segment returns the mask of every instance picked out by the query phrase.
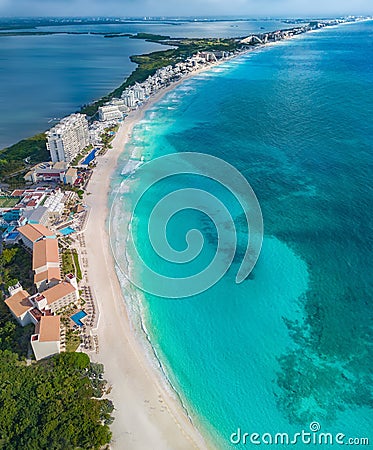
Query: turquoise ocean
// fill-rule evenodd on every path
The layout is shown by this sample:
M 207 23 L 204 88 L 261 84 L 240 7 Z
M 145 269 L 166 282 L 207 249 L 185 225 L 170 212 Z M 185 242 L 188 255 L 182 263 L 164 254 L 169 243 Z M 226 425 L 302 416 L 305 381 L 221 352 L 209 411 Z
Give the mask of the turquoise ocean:
M 239 238 L 235 259 L 227 274 L 212 288 L 194 297 L 176 300 L 144 295 L 139 309 L 132 305 L 134 324 L 140 321 L 169 381 L 195 423 L 215 448 L 246 448 L 253 444 L 233 444 L 229 438 L 238 428 L 247 433 L 292 433 L 308 430 L 311 422 L 318 422 L 323 432 L 342 433 L 348 438 L 367 437 L 373 442 L 372 387 L 372 319 L 373 177 L 373 25 L 372 21 L 325 29 L 252 52 L 185 81 L 150 109 L 133 131 L 129 150 L 139 152 L 148 160 L 166 154 L 186 151 L 207 153 L 223 159 L 239 169 L 254 189 L 262 209 L 265 232 L 262 253 L 252 273 L 242 284 L 235 284 L 235 276 L 241 261 L 246 238 L 239 206 L 229 195 L 201 177 L 170 179 L 153 187 L 145 201 L 136 209 L 133 223 L 138 247 L 146 262 L 159 272 L 181 276 L 184 270 L 198 271 L 208 262 L 216 246 L 216 231 L 209 219 L 197 211 L 185 210 L 174 216 L 168 225 L 167 236 L 174 249 L 184 250 L 186 232 L 193 227 L 201 230 L 205 237 L 205 247 L 192 266 L 185 268 L 165 262 L 152 252 L 147 237 L 147 219 L 154 204 L 167 193 L 186 184 L 212 191 L 222 198 L 237 223 Z M 115 196 L 114 192 L 123 179 L 120 173 L 127 160 L 122 156 L 112 184 L 113 193 L 110 201 L 124 209 L 131 201 L 131 192 Z M 120 239 L 126 224 L 114 215 L 116 239 Z M 131 190 L 143 182 L 135 176 Z M 310 447 L 299 442 L 295 448 Z

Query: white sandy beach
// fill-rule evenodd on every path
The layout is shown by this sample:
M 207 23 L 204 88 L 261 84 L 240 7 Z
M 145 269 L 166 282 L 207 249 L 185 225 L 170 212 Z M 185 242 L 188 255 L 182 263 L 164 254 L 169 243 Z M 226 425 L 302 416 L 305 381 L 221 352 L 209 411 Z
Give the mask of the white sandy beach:
M 108 215 L 108 198 L 111 178 L 116 168 L 119 155 L 123 153 L 125 145 L 129 140 L 134 125 L 141 120 L 146 110 L 150 108 L 168 92 L 187 79 L 235 58 L 233 57 L 197 70 L 159 92 L 143 106 L 129 115 L 122 124 L 112 144 L 113 148 L 102 157 L 98 157 L 98 162 L 88 186 L 85 202 L 91 209 L 85 233 L 85 238 L 89 263 L 88 272 L 89 283 L 97 300 L 100 316 L 97 331 L 99 342 L 99 353 L 91 356 L 93 360 L 103 363 L 105 367 L 105 376 L 112 388 L 109 398 L 113 400 L 115 408 L 115 420 L 111 428 L 113 433 L 112 448 L 117 450 L 128 449 L 154 449 L 158 450 L 169 449 L 202 449 L 211 448 L 191 422 L 177 397 L 173 397 L 160 370 L 152 366 L 145 349 L 137 339 L 131 326 L 115 267 L 105 222 Z M 246 50 L 242 55 L 253 50 Z
M 100 158 L 88 186 L 85 200 L 90 209 L 90 213 L 85 234 L 88 262 L 88 278 L 97 302 L 100 314 L 97 330 L 100 351 L 91 358 L 105 365 L 105 376 L 112 388 L 109 398 L 113 400 L 115 408 L 115 420 L 111 428 L 113 433 L 112 448 L 117 450 L 128 449 L 134 450 L 153 449 L 159 450 L 168 449 L 203 449 L 211 447 L 193 425 L 176 396 L 172 396 L 160 371 L 153 367 L 145 349 L 137 339 L 131 325 L 115 268 L 105 223 L 108 213 L 108 198 L 111 178 L 116 168 L 118 159 L 130 137 L 134 125 L 143 118 L 144 112 L 168 92 L 187 79 L 201 72 L 218 66 L 220 62 L 196 71 L 159 92 L 141 108 L 131 113 L 122 124 L 112 144 L 113 148 Z M 267 45 L 276 45 L 283 41 L 279 41 Z
M 112 449 L 158 449 L 200 449 L 207 448 L 206 443 L 191 422 L 178 400 L 172 397 L 168 391 L 159 371 L 152 367 L 142 346 L 137 340 L 131 327 L 125 304 L 115 269 L 105 222 L 108 212 L 108 197 L 111 177 L 116 167 L 118 158 L 130 136 L 132 128 L 142 117 L 146 109 L 157 101 L 167 92 L 175 87 L 176 83 L 161 91 L 142 108 L 130 114 L 122 124 L 113 142 L 113 148 L 100 158 L 88 186 L 85 202 L 91 207 L 85 235 L 89 265 L 88 270 L 89 283 L 96 298 L 100 314 L 97 332 L 99 343 L 99 353 L 92 357 L 95 361 L 103 363 L 105 367 L 105 377 L 112 388 L 109 398 L 113 400 L 115 408 L 114 414 L 115 420 L 111 428 L 113 433 Z

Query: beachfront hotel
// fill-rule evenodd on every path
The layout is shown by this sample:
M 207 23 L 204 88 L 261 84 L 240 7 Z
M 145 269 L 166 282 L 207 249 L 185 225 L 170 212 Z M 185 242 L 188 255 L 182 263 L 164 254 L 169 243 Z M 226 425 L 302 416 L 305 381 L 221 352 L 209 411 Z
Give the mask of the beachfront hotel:
M 31 295 L 26 291 L 22 287 L 19 283 L 14 286 L 8 288 L 10 295 L 5 301 L 6 304 L 14 317 L 22 327 L 32 323 L 36 325 L 39 321 L 41 316 L 46 315 L 54 315 L 58 310 L 75 302 L 79 299 L 79 292 L 76 278 L 70 274 L 65 277 L 65 280 L 42 292 Z
M 130 89 L 126 89 L 123 93 L 122 96 L 123 101 L 124 99 L 125 105 L 129 108 L 134 108 L 136 105 L 136 99 L 134 91 Z
M 120 120 L 124 118 L 124 116 L 128 113 L 129 109 L 124 100 L 122 99 L 113 98 L 111 101 L 102 106 L 98 108 L 99 116 L 99 120 L 102 121 Z
M 31 344 L 36 360 L 39 360 L 61 352 L 61 335 L 60 316 L 56 314 L 56 311 L 77 301 L 79 297 L 77 281 L 73 275 L 70 274 L 66 276 L 64 281 L 56 280 L 53 286 L 40 293 L 31 295 L 18 284 L 8 289 L 10 296 L 4 301 L 13 316 L 22 327 L 32 324 L 35 325 L 35 331 L 31 338 Z M 60 270 L 52 267 L 51 272 Z
M 43 225 L 39 224 L 31 224 L 29 223 L 19 228 L 16 230 L 20 233 L 23 244 L 29 249 L 33 250 L 35 243 L 40 240 L 46 238 L 53 238 L 55 237 L 54 233 L 47 228 Z
M 5 300 L 5 303 L 8 307 L 12 314 L 19 324 L 23 327 L 29 324 L 33 321 L 30 315 L 31 310 L 33 309 L 33 305 L 29 299 L 30 295 L 27 291 L 23 289 L 19 283 L 14 286 L 9 288 L 10 297 Z
M 79 298 L 79 294 L 77 282 L 76 278 L 71 274 L 66 276 L 65 280 L 54 286 L 44 291 L 40 295 L 45 299 L 42 299 L 42 307 L 49 309 L 52 313 L 56 313 L 60 309 L 69 305 L 76 302 Z
M 62 161 L 69 163 L 85 148 L 89 145 L 89 137 L 88 122 L 85 115 L 79 113 L 73 114 L 63 119 L 54 127 L 47 132 L 47 148 L 50 153 L 52 162 L 58 162 Z
M 58 241 L 56 237 L 49 229 L 41 224 L 30 224 L 17 228 L 23 242 L 32 252 L 32 269 L 34 273 L 34 283 L 37 290 L 37 294 L 31 295 L 19 283 L 8 288 L 10 296 L 5 299 L 5 303 L 13 316 L 21 326 L 35 325 L 35 332 L 31 338 L 31 344 L 37 360 L 60 353 L 60 317 L 56 314 L 62 309 L 76 303 L 80 296 L 76 277 L 70 273 L 62 279 L 60 268 L 60 259 Z M 58 204 L 58 198 L 51 197 Z
M 34 272 L 34 283 L 39 292 L 41 292 L 57 284 L 61 281 L 61 276 L 59 264 L 59 256 L 58 243 L 57 239 L 44 239 L 36 242 L 33 249 L 32 268 Z
M 35 333 L 31 337 L 31 344 L 35 357 L 37 361 L 44 358 L 60 353 L 61 347 L 60 316 L 42 316 L 35 327 Z
M 99 108 L 99 120 L 101 121 L 116 120 L 121 119 L 123 118 L 123 114 L 116 105 L 106 105 Z

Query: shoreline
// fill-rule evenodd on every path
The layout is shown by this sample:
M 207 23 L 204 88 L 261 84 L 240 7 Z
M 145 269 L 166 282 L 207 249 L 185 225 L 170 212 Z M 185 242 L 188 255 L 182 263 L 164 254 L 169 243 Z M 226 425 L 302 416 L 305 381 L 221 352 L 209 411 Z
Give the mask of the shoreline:
M 95 262 L 88 265 L 88 278 L 98 304 L 100 316 L 97 332 L 100 348 L 99 353 L 90 355 L 92 360 L 104 364 L 105 370 L 105 378 L 112 387 L 109 397 L 114 401 L 114 415 L 115 419 L 111 427 L 113 434 L 111 449 L 121 449 L 125 448 L 140 449 L 153 447 L 159 449 L 205 449 L 210 448 L 192 422 L 181 402 L 168 391 L 161 376 L 151 364 L 133 329 L 111 251 L 106 221 L 109 213 L 108 199 L 112 177 L 116 169 L 119 157 L 124 152 L 134 126 L 143 119 L 145 112 L 165 95 L 188 78 L 184 78 L 161 90 L 142 107 L 132 112 L 121 125 L 115 138 L 112 143 L 113 148 L 100 158 L 89 182 L 85 200 L 90 209 L 90 213 L 84 234 L 86 241 L 88 262 Z M 192 76 L 201 72 L 197 70 Z
M 172 83 L 159 91 L 140 107 L 129 114 L 122 124 L 112 144 L 113 148 L 99 159 L 88 186 L 85 200 L 90 209 L 90 214 L 85 233 L 88 261 L 95 261 L 95 266 L 89 265 L 88 270 L 89 282 L 93 289 L 100 312 L 100 323 L 97 329 L 101 351 L 96 355 L 91 355 L 92 360 L 103 363 L 105 367 L 105 377 L 114 388 L 109 397 L 113 399 L 115 410 L 115 420 L 111 428 L 113 434 L 112 449 L 121 449 L 130 444 L 132 449 L 149 448 L 150 445 L 158 449 L 172 449 L 211 448 L 195 426 L 179 394 L 173 387 L 151 343 L 141 316 L 141 331 L 151 347 L 153 355 L 148 355 L 133 328 L 127 303 L 115 266 L 106 222 L 109 216 L 108 200 L 111 190 L 110 184 L 117 167 L 119 157 L 126 151 L 125 146 L 130 140 L 133 129 L 144 117 L 145 113 L 166 95 L 185 81 L 248 53 L 285 42 L 298 36 L 294 36 L 288 39 L 257 46 L 226 59 L 199 69 Z M 123 359 L 117 360 L 115 356 L 123 352 Z M 158 361 L 158 367 L 153 367 L 152 358 Z M 125 155 L 129 158 L 133 155 L 129 152 Z M 105 265 L 97 264 L 97 261 L 103 261 Z M 174 396 L 169 390 L 174 390 Z
M 90 211 L 84 235 L 85 237 L 88 261 L 94 261 L 94 265 L 88 264 L 88 278 L 100 312 L 100 319 L 95 331 L 98 336 L 100 350 L 98 354 L 89 354 L 93 362 L 103 363 L 105 370 L 104 377 L 113 388 L 108 396 L 114 403 L 114 421 L 110 428 L 113 434 L 111 449 L 123 450 L 129 444 L 133 450 L 147 448 L 155 442 L 157 450 L 169 449 L 171 450 L 210 449 L 214 448 L 212 442 L 208 442 L 198 429 L 180 395 L 170 381 L 164 366 L 152 344 L 142 316 L 139 317 L 141 330 L 135 330 L 132 321 L 125 296 L 115 266 L 115 261 L 111 248 L 107 221 L 110 215 L 109 200 L 112 179 L 118 166 L 119 157 L 126 151 L 125 147 L 131 139 L 133 129 L 144 117 L 146 112 L 166 95 L 187 80 L 255 51 L 274 46 L 285 41 L 281 40 L 275 43 L 270 43 L 246 50 L 229 58 L 202 67 L 161 89 L 139 108 L 131 112 L 122 123 L 112 143 L 113 148 L 97 160 L 97 165 L 88 184 L 85 199 Z M 121 384 L 119 370 L 127 377 L 125 385 Z M 120 355 L 122 351 L 124 356 L 122 360 L 115 362 L 115 354 Z M 122 333 L 119 345 L 115 336 L 120 329 Z M 128 411 L 121 410 L 118 405 L 129 405 Z M 104 260 L 104 267 L 96 262 Z M 128 150 L 127 157 L 133 156 Z M 118 348 L 117 352 L 112 353 L 114 348 Z M 117 326 L 116 331 L 110 329 Z M 129 430 L 124 431 L 128 424 Z M 133 421 L 134 415 L 138 419 Z M 137 296 L 138 302 L 142 300 Z M 139 332 L 143 334 L 140 339 Z

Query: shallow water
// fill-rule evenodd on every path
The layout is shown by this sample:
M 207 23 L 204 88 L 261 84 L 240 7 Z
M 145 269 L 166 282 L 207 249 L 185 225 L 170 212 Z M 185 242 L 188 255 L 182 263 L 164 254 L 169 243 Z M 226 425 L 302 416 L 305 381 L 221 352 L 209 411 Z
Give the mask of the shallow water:
M 348 437 L 368 437 L 373 427 L 371 388 L 371 349 L 372 291 L 370 253 L 372 246 L 372 146 L 373 86 L 372 21 L 322 30 L 248 55 L 189 80 L 164 97 L 135 129 L 130 147 L 140 149 L 147 159 L 174 152 L 205 152 L 228 161 L 243 173 L 255 191 L 262 208 L 265 230 L 262 254 L 253 272 L 243 284 L 234 283 L 246 236 L 240 227 L 241 212 L 233 202 L 227 205 L 238 226 L 239 242 L 235 260 L 227 274 L 211 289 L 192 298 L 173 300 L 146 295 L 143 313 L 152 344 L 172 384 L 179 393 L 189 412 L 218 448 L 245 447 L 242 443 L 234 446 L 228 440 L 238 427 L 249 433 L 308 431 L 311 422 L 317 421 L 324 432 L 343 433 Z M 155 203 L 167 192 L 186 180 L 169 181 L 152 189 L 149 198 L 137 209 L 133 223 L 140 254 L 158 271 L 181 276 L 184 268 L 163 261 L 152 252 L 147 236 L 147 218 Z M 189 228 L 200 228 L 206 238 L 204 250 L 196 261 L 195 269 L 209 261 L 216 245 L 216 232 L 210 221 L 197 212 L 186 211 L 174 216 L 167 230 L 170 243 L 179 251 L 185 248 L 185 234 Z M 128 194 L 115 198 L 116 207 L 126 208 L 132 197 Z M 205 180 L 194 179 L 192 184 L 207 191 L 212 186 Z M 114 216 L 116 239 L 120 240 L 121 222 Z M 114 185 L 120 183 L 119 169 Z M 218 189 L 215 194 L 227 199 Z M 296 448 L 308 447 L 298 442 Z

